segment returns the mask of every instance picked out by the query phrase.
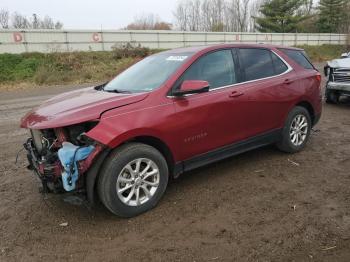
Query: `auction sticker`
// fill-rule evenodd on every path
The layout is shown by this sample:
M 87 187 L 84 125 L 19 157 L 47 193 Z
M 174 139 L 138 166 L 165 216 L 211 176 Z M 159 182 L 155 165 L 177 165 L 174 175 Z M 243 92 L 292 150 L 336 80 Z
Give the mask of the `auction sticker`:
M 183 61 L 189 56 L 170 56 L 165 60 L 170 61 Z

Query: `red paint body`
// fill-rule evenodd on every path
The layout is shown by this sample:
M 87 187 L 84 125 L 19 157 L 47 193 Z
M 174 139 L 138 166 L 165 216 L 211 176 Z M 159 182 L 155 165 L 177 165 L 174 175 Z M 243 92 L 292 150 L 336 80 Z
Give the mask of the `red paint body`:
M 55 97 L 27 114 L 22 120 L 21 124 L 22 128 L 38 129 L 57 128 L 98 119 L 98 124 L 87 133 L 88 137 L 109 147 L 114 148 L 127 141 L 142 136 L 154 137 L 163 142 L 170 149 L 174 162 L 179 162 L 220 147 L 279 128 L 283 127 L 288 112 L 297 104 L 302 102 L 310 105 L 317 117 L 321 114 L 321 100 L 319 74 L 316 70 L 307 70 L 297 64 L 274 46 L 264 45 L 228 45 L 224 44 L 208 47 L 187 48 L 187 50 L 197 52 L 177 70 L 168 80 L 157 89 L 151 92 L 134 94 L 121 94 L 98 91 L 93 88 L 87 88 L 71 92 Z M 284 75 L 232 85 L 224 88 L 180 98 L 168 96 L 169 91 L 175 82 L 190 65 L 202 55 L 215 50 L 240 47 L 267 48 L 280 55 L 293 69 Z M 184 52 L 184 49 L 167 51 L 172 54 Z

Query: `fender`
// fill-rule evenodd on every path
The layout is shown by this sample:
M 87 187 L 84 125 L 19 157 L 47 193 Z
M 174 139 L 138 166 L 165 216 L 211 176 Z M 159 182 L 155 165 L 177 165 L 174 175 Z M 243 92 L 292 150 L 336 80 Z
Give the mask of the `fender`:
M 112 128 L 108 125 L 103 124 L 105 123 L 99 123 L 96 127 L 89 131 L 86 135 L 92 139 L 105 145 L 111 148 L 115 148 L 123 143 L 136 137 L 144 136 L 148 136 L 157 138 L 161 140 L 171 149 L 173 148 L 167 143 L 165 138 L 161 134 L 155 130 L 150 128 L 139 128 L 133 129 L 129 131 L 123 132 L 119 132 L 119 130 L 115 128 Z
M 172 101 L 156 106 L 145 107 L 139 106 L 144 109 L 133 110 L 130 108 L 126 112 L 118 110 L 113 110 L 104 114 L 97 125 L 85 134 L 90 138 L 110 148 L 114 148 L 137 137 L 153 137 L 160 140 L 169 148 L 173 155 L 175 161 L 179 160 L 179 155 L 178 146 L 173 140 L 175 133 L 177 123 L 169 120 L 174 112 L 174 107 Z

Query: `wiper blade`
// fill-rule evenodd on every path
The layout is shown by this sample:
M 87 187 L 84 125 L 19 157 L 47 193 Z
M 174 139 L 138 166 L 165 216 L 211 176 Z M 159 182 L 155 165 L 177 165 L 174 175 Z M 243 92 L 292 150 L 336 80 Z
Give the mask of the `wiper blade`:
M 116 89 L 108 90 L 104 89 L 104 91 L 114 93 L 132 93 L 130 91 L 126 90 L 120 90 Z
M 128 90 L 111 89 L 105 89 L 106 85 L 110 82 L 107 82 L 103 84 L 99 86 L 98 85 L 99 90 L 107 92 L 116 93 L 133 93 Z

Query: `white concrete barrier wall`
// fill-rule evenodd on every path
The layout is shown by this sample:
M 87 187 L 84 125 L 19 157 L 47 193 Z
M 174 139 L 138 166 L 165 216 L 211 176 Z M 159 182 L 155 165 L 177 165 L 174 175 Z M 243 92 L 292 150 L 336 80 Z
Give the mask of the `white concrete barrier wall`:
M 347 34 L 324 34 L 286 33 L 282 34 L 276 33 L 259 33 L 237 32 L 192 32 L 170 31 L 108 31 L 74 30 L 65 31 L 57 30 L 27 30 L 23 31 L 17 30 L 0 30 L 0 53 L 44 52 L 90 51 L 109 51 L 115 45 L 131 42 L 139 44 L 146 47 L 153 48 L 167 49 L 187 46 L 217 44 L 222 43 L 270 43 L 280 45 L 292 46 L 299 45 L 316 45 L 329 44 L 342 45 L 347 43 Z

